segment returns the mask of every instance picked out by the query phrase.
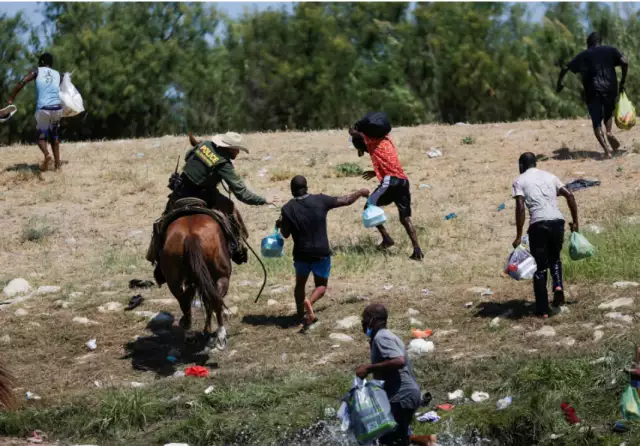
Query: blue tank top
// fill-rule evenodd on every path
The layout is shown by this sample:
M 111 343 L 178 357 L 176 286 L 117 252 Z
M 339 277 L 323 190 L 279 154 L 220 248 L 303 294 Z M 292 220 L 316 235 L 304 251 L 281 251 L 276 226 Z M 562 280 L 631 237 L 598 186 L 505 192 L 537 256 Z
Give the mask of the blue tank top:
M 56 108 L 61 106 L 60 93 L 60 73 L 57 71 L 47 67 L 39 67 L 37 70 L 37 76 L 35 82 L 36 86 L 37 108 L 38 110 L 48 108 Z

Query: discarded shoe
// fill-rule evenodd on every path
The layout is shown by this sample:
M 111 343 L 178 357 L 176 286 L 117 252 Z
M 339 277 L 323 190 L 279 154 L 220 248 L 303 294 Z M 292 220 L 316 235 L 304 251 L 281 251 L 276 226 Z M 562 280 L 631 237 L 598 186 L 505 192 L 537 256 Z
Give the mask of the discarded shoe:
M 129 283 L 129 287 L 130 289 L 139 288 L 150 288 L 154 286 L 154 282 L 146 280 L 134 279 L 132 279 Z
M 136 295 L 131 298 L 127 307 L 125 307 L 124 311 L 130 311 L 136 308 L 142 304 L 144 300 L 144 298 L 140 295 Z

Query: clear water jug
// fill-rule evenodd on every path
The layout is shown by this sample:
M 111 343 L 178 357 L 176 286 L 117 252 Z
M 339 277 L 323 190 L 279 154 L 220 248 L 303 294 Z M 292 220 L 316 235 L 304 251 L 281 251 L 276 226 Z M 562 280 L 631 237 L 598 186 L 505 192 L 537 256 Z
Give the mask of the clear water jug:
M 284 239 L 277 229 L 275 229 L 274 233 L 264 238 L 261 243 L 261 253 L 263 257 L 272 258 L 279 257 L 283 256 L 284 252 Z
M 369 228 L 378 226 L 386 222 L 386 216 L 383 209 L 379 207 L 372 205 L 368 205 L 364 211 L 362 215 L 363 223 L 365 228 Z

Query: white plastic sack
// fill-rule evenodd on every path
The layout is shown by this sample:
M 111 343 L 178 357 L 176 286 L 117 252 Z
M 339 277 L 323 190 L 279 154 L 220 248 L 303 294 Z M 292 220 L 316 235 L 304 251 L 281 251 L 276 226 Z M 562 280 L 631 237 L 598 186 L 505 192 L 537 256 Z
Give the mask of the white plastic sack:
M 523 245 L 520 245 L 511 253 L 506 264 L 505 271 L 509 276 L 516 280 L 528 280 L 532 279 L 536 271 L 537 267 L 535 260 L 533 257 Z
M 75 116 L 85 111 L 83 104 L 83 100 L 80 94 L 71 81 L 71 73 L 65 73 L 60 88 L 60 97 L 63 107 L 63 117 L 70 117 Z

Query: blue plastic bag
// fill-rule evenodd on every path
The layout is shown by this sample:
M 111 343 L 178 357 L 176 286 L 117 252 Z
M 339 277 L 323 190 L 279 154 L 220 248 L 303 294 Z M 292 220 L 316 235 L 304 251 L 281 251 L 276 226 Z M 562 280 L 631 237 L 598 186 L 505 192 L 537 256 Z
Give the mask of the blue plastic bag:
M 261 253 L 263 257 L 272 258 L 280 257 L 284 255 L 284 239 L 276 227 L 275 232 L 270 235 L 264 238 L 261 243 Z
M 353 433 L 360 444 L 366 443 L 376 439 L 396 429 L 397 424 L 391 412 L 390 404 L 387 395 L 383 388 L 383 382 L 374 380 L 369 381 L 354 377 L 353 387 L 345 398 L 349 420 L 349 428 Z

